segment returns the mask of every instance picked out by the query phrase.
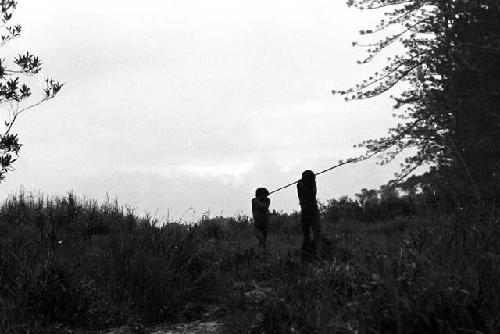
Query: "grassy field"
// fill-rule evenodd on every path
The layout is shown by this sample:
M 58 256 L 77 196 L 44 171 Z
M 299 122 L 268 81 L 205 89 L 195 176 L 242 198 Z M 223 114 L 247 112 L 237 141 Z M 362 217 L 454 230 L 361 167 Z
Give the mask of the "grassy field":
M 115 202 L 102 204 L 77 199 L 71 194 L 64 198 L 42 199 L 22 193 L 5 201 L 0 210 L 0 333 L 70 333 L 76 331 L 91 332 L 127 324 L 138 333 L 147 332 L 147 326 L 163 322 L 174 323 L 202 320 L 216 320 L 223 323 L 222 332 L 229 333 L 498 333 L 500 329 L 500 228 L 495 210 L 441 214 L 435 211 L 416 216 L 366 223 L 342 220 L 322 222 L 323 234 L 321 257 L 304 263 L 300 258 L 301 235 L 298 215 L 273 213 L 271 221 L 268 254 L 258 252 L 251 222 L 245 217 L 207 219 L 191 226 L 173 223 L 163 224 L 149 217 L 138 217 Z

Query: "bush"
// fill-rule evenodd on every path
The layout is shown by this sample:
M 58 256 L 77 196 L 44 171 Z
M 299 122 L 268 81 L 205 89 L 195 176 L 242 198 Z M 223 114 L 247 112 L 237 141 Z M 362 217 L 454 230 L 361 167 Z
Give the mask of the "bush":
M 2 300 L 0 311 L 0 329 L 6 329 L 18 324 L 60 323 L 72 326 L 76 325 L 100 328 L 120 323 L 135 314 L 148 321 L 177 320 L 184 315 L 189 317 L 194 302 L 210 303 L 221 297 L 225 280 L 218 272 L 218 263 L 207 239 L 212 238 L 220 239 L 226 229 L 203 224 L 198 230 L 187 225 L 173 224 L 158 226 L 158 222 L 148 217 L 141 218 L 115 203 L 98 204 L 92 201 L 79 201 L 70 193 L 68 197 L 45 200 L 21 193 L 6 201 L 0 209 L 0 272 L 0 289 Z

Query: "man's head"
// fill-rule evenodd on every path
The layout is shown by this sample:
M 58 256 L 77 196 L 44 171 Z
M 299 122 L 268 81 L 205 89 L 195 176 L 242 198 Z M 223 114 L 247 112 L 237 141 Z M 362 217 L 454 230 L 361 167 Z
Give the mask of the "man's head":
M 265 198 L 269 195 L 269 191 L 265 188 L 257 188 L 255 192 L 255 196 L 259 198 Z
M 314 184 L 315 182 L 315 175 L 313 171 L 309 170 L 304 170 L 302 174 L 302 179 L 304 183 L 309 184 Z

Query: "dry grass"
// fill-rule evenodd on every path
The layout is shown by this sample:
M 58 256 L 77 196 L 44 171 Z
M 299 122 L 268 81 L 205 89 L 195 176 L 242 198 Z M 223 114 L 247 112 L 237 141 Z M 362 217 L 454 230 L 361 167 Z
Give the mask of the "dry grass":
M 471 215 L 403 218 L 375 223 L 323 222 L 324 240 L 321 260 L 306 264 L 300 260 L 300 229 L 297 215 L 274 214 L 271 221 L 268 255 L 257 252 L 252 227 L 245 217 L 206 220 L 194 226 L 167 224 L 163 226 L 151 218 L 138 217 L 115 203 L 98 204 L 91 201 L 79 201 L 73 196 L 42 200 L 22 193 L 7 200 L 0 209 L 0 329 L 3 334 L 32 332 L 65 333 L 71 328 L 99 329 L 131 323 L 141 330 L 142 324 L 216 319 L 223 322 L 225 332 L 278 333 L 355 333 L 440 333 L 471 332 L 494 333 L 500 329 L 500 298 L 499 227 L 495 215 L 489 214 L 473 220 Z

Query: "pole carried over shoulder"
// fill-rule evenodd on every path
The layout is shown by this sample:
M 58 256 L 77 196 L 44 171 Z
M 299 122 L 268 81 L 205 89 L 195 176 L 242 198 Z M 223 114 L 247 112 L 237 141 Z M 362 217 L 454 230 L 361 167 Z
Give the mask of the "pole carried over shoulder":
M 371 154 L 355 158 L 351 158 L 344 161 L 340 160 L 338 164 L 326 169 L 316 173 L 314 174 L 317 176 L 347 164 L 360 162 L 368 159 L 379 153 L 380 152 L 376 152 Z M 268 196 L 272 194 L 280 191 L 293 185 L 298 183 L 300 181 L 298 180 L 281 187 L 274 190 L 270 192 Z

